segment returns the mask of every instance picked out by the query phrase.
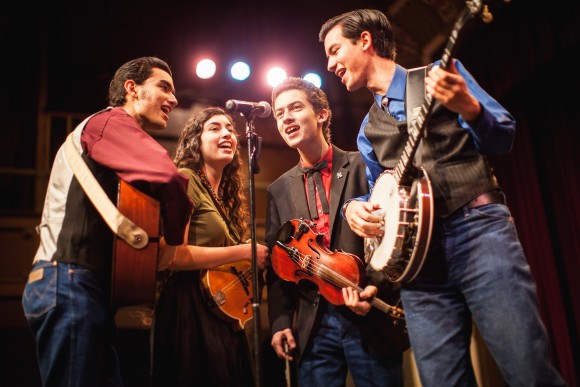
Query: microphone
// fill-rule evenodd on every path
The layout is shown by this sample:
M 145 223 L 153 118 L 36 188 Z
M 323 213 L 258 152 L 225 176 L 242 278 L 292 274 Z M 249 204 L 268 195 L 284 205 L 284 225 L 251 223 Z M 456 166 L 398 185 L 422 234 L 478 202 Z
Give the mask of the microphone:
M 229 112 L 238 112 L 243 114 L 248 115 L 252 114 L 258 117 L 263 118 L 268 117 L 271 113 L 271 107 L 268 102 L 264 101 L 258 102 L 250 102 L 230 99 L 226 102 L 225 106 L 225 110 Z

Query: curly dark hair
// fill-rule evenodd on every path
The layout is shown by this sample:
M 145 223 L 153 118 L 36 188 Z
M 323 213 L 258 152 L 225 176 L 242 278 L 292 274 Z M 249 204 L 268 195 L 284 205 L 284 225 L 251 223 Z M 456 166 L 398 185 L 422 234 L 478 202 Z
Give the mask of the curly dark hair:
M 114 107 L 123 106 L 126 102 L 126 96 L 127 92 L 124 87 L 125 81 L 132 80 L 139 85 L 143 84 L 151 75 L 154 68 L 158 68 L 166 72 L 171 76 L 172 74 L 169 65 L 164 61 L 156 57 L 140 57 L 127 62 L 120 67 L 115 73 L 110 83 L 108 97 L 109 105 Z
M 177 142 L 174 160 L 175 165 L 179 168 L 188 168 L 194 171 L 203 170 L 204 162 L 201 152 L 201 136 L 203 132 L 203 126 L 208 120 L 217 115 L 223 115 L 227 117 L 231 124 L 235 126 L 232 116 L 223 109 L 219 107 L 208 107 L 192 115 L 185 125 L 180 134 Z M 239 236 L 243 239 L 247 231 L 248 215 L 248 211 L 246 207 L 246 196 L 242 181 L 241 169 L 243 164 L 240 158 L 240 147 L 239 141 L 233 160 L 224 168 L 220 185 L 218 195 L 223 198 L 223 203 L 226 215 L 230 216 L 229 220 L 238 232 Z

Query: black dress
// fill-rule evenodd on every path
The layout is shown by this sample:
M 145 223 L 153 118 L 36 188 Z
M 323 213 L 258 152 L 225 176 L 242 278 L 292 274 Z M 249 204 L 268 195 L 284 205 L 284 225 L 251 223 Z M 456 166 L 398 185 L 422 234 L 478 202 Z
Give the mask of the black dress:
M 177 272 L 162 273 L 159 296 L 155 311 L 153 334 L 152 381 L 153 386 L 210 386 L 214 387 L 231 386 L 253 386 L 252 367 L 249 360 L 251 356 L 245 331 L 235 331 L 231 324 L 217 317 L 208 305 L 206 294 L 202 290 L 202 276 L 204 272 L 198 270 Z M 236 240 L 230 233 L 226 223 L 221 217 L 209 193 L 202 184 L 198 176 L 192 170 L 183 170 L 190 178 L 188 193 L 195 203 L 190 226 L 189 245 L 221 247 L 237 244 Z

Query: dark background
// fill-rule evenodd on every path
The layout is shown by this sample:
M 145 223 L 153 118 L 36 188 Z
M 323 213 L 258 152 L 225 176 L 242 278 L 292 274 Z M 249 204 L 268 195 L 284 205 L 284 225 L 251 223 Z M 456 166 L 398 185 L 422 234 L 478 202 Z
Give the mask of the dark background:
M 11 2 L 0 7 L 0 134 L 0 218 L 37 217 L 40 213 L 31 193 L 12 172 L 17 168 L 36 169 L 38 123 L 43 114 L 57 112 L 91 113 L 105 107 L 108 84 L 115 70 L 124 62 L 137 56 L 152 55 L 165 59 L 173 69 L 176 94 L 182 109 L 197 103 L 221 104 L 232 98 L 253 101 L 270 100 L 270 88 L 262 81 L 266 69 L 273 64 L 285 66 L 289 74 L 299 76 L 310 70 L 320 73 L 333 110 L 333 142 L 344 149 L 356 150 L 355 138 L 359 125 L 372 100 L 367 90 L 348 93 L 333 74 L 326 72 L 326 58 L 317 37 L 321 23 L 336 14 L 358 8 L 376 8 L 386 12 L 394 26 L 398 43 L 398 62 L 409 68 L 437 59 L 462 1 L 450 0 L 329 1 L 297 0 L 290 2 L 261 1 L 106 1 L 49 1 L 33 5 L 27 2 Z M 571 387 L 578 384 L 580 312 L 580 226 L 580 172 L 578 158 L 580 143 L 577 113 L 580 100 L 578 66 L 580 13 L 578 1 L 533 2 L 514 0 L 508 4 L 497 1 L 488 2 L 495 19 L 488 25 L 476 19 L 463 30 L 457 55 L 485 89 L 513 113 L 518 123 L 513 152 L 490 160 L 505 191 L 537 284 L 540 308 L 552 343 L 552 358 Z M 2 351 L 0 385 L 26 385 L 22 375 L 35 379 L 34 357 L 29 350 L 31 339 L 25 329 L 1 329 Z M 4 284 L 15 279 L 0 275 L 0 301 L 9 301 L 1 318 L 8 325 L 22 317 L 16 292 L 2 292 Z M 264 149 L 276 152 L 284 148 L 271 118 L 256 120 L 257 133 L 264 138 Z M 202 81 L 194 76 L 194 62 L 204 55 L 211 55 L 218 63 L 217 77 Z M 239 59 L 248 61 L 253 69 L 250 81 L 235 84 L 226 74 L 228 65 Z M 262 158 L 265 185 L 275 177 L 266 167 L 294 163 L 296 159 Z M 10 255 L 0 262 L 14 262 L 24 258 Z M 4 224 L 1 231 L 12 230 Z

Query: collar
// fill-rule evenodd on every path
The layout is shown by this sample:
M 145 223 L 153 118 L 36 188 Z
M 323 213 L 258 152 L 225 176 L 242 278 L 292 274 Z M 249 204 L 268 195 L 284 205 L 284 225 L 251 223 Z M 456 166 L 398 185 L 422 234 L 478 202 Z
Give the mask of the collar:
M 333 148 L 331 144 L 329 144 L 329 147 L 326 153 L 318 160 L 317 160 L 315 164 L 316 164 L 324 160 L 328 161 L 328 167 L 324 170 L 332 170 L 332 166 Z M 309 165 L 305 163 L 304 163 L 302 159 L 300 159 L 300 164 L 302 168 L 310 168 L 314 165 Z
M 390 100 L 388 101 L 395 100 L 402 102 L 404 102 L 406 87 L 407 70 L 401 66 L 402 65 L 397 64 L 395 70 L 393 78 L 385 95 L 374 94 L 374 99 L 377 104 L 381 107 L 382 98 L 386 96 Z

